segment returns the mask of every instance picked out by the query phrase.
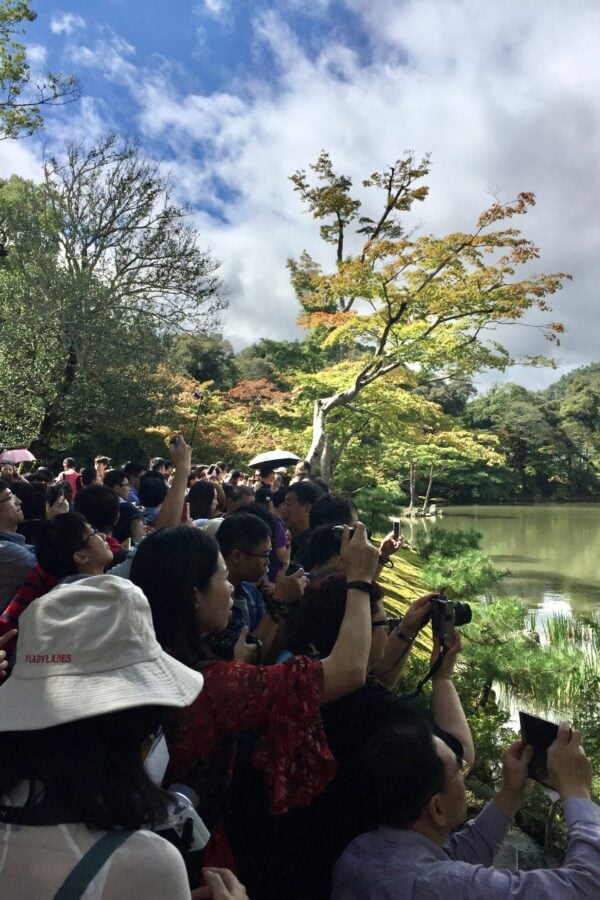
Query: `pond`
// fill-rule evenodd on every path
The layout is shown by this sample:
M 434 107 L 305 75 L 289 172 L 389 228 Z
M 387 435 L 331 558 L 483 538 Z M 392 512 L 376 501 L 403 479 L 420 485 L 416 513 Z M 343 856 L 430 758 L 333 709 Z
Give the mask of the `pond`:
M 500 568 L 511 572 L 502 582 L 503 593 L 518 595 L 531 607 L 539 610 L 541 619 L 561 613 L 571 612 L 578 616 L 584 616 L 600 606 L 600 504 L 528 505 L 524 506 L 457 506 L 445 508 L 443 516 L 436 519 L 402 520 L 402 532 L 413 544 L 419 535 L 434 528 L 452 530 L 473 527 L 482 534 L 481 549 Z
M 536 610 L 536 628 L 544 643 L 543 622 L 557 615 L 571 613 L 581 619 L 600 608 L 600 504 L 526 505 L 524 506 L 458 506 L 445 508 L 443 516 L 436 519 L 402 520 L 402 533 L 413 543 L 423 534 L 435 528 L 455 530 L 471 527 L 482 533 L 481 550 L 490 557 L 497 567 L 510 572 L 499 585 L 500 593 L 520 596 L 530 608 Z M 494 688 L 501 704 L 508 710 L 511 724 L 516 731 L 519 727 L 518 710 L 522 709 L 558 721 L 562 714 L 535 701 L 516 700 L 504 686 L 495 683 Z

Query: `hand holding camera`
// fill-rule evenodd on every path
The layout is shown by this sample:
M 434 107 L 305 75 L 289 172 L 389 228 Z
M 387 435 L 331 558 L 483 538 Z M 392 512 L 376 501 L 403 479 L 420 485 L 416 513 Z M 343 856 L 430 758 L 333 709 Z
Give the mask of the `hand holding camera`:
M 441 679 L 452 680 L 454 670 L 458 655 L 461 652 L 462 646 L 460 634 L 455 633 L 452 645 L 445 652 L 439 668 L 435 672 L 432 677 L 432 681 L 443 680 Z M 442 653 L 442 646 L 438 638 L 434 638 L 430 664 L 432 669 Z
M 169 445 L 169 455 L 176 469 L 182 469 L 189 470 L 191 467 L 191 446 L 187 445 L 182 435 L 176 434 L 171 439 Z
M 379 552 L 368 540 L 366 527 L 359 521 L 352 530 L 346 525 L 341 538 L 340 556 L 348 581 L 359 581 L 372 582 L 379 564 Z
M 275 589 L 273 593 L 273 599 L 280 603 L 287 605 L 293 604 L 301 598 L 307 584 L 308 580 L 302 567 L 298 567 L 292 572 L 282 570 L 278 573 L 275 584 Z

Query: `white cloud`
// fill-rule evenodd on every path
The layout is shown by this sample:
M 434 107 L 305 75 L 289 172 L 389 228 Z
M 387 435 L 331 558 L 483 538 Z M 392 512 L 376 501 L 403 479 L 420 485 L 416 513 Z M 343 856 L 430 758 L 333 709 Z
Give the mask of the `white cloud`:
M 418 155 L 432 151 L 431 195 L 412 218 L 427 231 L 440 233 L 469 228 L 489 201 L 489 189 L 498 187 L 505 199 L 524 189 L 537 193 L 538 205 L 519 225 L 541 248 L 540 271 L 571 271 L 577 280 L 554 298 L 551 318 L 564 320 L 568 328 L 556 358 L 565 368 L 597 358 L 595 322 L 600 269 L 597 250 L 600 240 L 598 156 L 600 147 L 600 62 L 594 45 L 600 24 L 600 8 L 594 0 L 582 0 L 565 16 L 563 4 L 518 0 L 487 6 L 483 16 L 479 0 L 456 0 L 450 5 L 431 0 L 384 0 L 368 5 L 360 0 L 345 0 L 362 22 L 372 60 L 367 62 L 332 33 L 317 58 L 310 57 L 284 18 L 296 0 L 282 0 L 277 9 L 255 14 L 252 39 L 258 72 L 242 81 L 238 71 L 229 86 L 209 94 L 189 93 L 172 66 L 142 67 L 130 44 L 114 35 L 71 51 L 78 64 L 96 69 L 129 90 L 140 108 L 137 124 L 148 146 L 170 160 L 179 200 L 189 199 L 204 210 L 196 215 L 204 239 L 223 262 L 222 274 L 231 291 L 227 333 L 238 345 L 265 335 L 294 336 L 297 310 L 284 262 L 305 248 L 329 265 L 331 254 L 319 241 L 316 223 L 305 213 L 287 177 L 316 159 L 322 147 L 330 151 L 336 168 L 352 176 L 358 187 L 364 175 L 394 160 L 411 147 Z M 549 348 L 532 328 L 501 331 L 515 354 L 543 352 Z M 100 127 L 108 112 L 94 101 L 77 117 L 77 128 Z M 223 0 L 207 0 L 203 12 L 225 16 L 231 5 Z M 260 80 L 265 58 L 275 81 Z M 531 373 L 532 383 L 547 376 Z
M 231 0 L 202 0 L 202 2 L 194 9 L 197 14 L 205 13 L 214 18 L 220 18 L 227 15 L 231 12 L 232 3 Z
M 47 56 L 47 50 L 43 45 L 34 43 L 27 45 L 27 57 L 29 64 L 33 67 L 40 67 L 45 65 Z
M 6 140 L 0 142 L 0 179 L 8 179 L 12 174 L 38 182 L 41 182 L 41 154 L 37 155 L 39 148 L 26 140 Z
M 63 34 L 71 35 L 76 31 L 85 28 L 86 24 L 84 19 L 78 15 L 70 13 L 65 13 L 51 17 L 50 28 L 53 34 Z

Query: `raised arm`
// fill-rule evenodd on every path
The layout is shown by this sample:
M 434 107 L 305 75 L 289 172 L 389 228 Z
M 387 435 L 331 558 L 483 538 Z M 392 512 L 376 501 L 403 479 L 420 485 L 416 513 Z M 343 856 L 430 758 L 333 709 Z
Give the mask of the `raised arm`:
M 181 524 L 181 520 L 188 478 L 191 466 L 191 447 L 187 445 L 182 435 L 175 435 L 169 445 L 169 455 L 175 466 L 175 474 L 169 491 L 162 504 L 154 524 L 155 530 L 171 527 L 175 527 Z
M 475 762 L 475 752 L 471 732 L 452 678 L 457 657 L 461 649 L 461 636 L 457 633 L 453 644 L 447 652 L 441 667 L 432 679 L 433 692 L 432 705 L 433 718 L 436 725 L 448 732 L 462 743 L 465 762 L 470 766 Z M 432 665 L 439 656 L 440 648 L 439 641 L 435 639 L 431 660 Z
M 429 594 L 419 598 L 411 603 L 398 627 L 393 630 L 388 637 L 382 657 L 372 668 L 372 673 L 380 683 L 391 690 L 395 687 L 401 673 L 405 666 L 412 649 L 413 642 L 431 609 L 431 600 L 434 595 Z
M 365 526 L 358 522 L 351 540 L 349 527 L 344 526 L 340 554 L 348 582 L 364 582 L 365 588 L 350 588 L 347 593 L 345 614 L 339 631 L 337 640 L 329 656 L 322 660 L 324 674 L 323 704 L 329 702 L 363 686 L 365 682 L 372 635 L 370 601 L 367 585 L 371 583 L 377 568 L 379 555 L 378 550 L 368 541 Z

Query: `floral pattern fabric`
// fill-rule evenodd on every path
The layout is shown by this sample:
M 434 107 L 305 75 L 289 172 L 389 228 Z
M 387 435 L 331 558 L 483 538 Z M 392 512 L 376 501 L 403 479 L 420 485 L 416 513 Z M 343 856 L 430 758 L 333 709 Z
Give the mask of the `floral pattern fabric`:
M 320 661 L 306 657 L 295 657 L 285 663 L 269 666 L 255 666 L 233 661 L 215 661 L 203 668 L 204 686 L 196 701 L 181 713 L 179 736 L 176 744 L 170 748 L 171 758 L 168 778 L 183 783 L 202 761 L 209 762 L 218 752 L 224 738 L 235 733 L 254 730 L 258 741 L 251 761 L 262 772 L 269 791 L 272 813 L 279 815 L 296 806 L 306 805 L 323 790 L 335 774 L 336 764 L 327 744 L 319 710 L 323 689 L 323 670 Z

